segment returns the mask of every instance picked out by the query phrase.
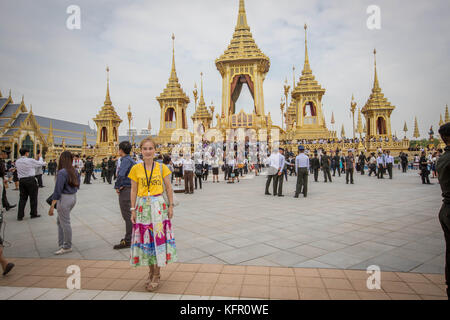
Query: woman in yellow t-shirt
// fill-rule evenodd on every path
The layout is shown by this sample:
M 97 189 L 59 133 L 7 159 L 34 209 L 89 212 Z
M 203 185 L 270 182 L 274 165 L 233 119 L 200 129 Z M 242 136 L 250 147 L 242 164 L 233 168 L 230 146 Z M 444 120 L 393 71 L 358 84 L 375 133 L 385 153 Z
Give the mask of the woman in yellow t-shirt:
M 155 143 L 151 138 L 147 138 L 141 141 L 140 147 L 143 158 L 143 162 L 135 165 L 132 167 L 128 176 L 131 180 L 131 219 L 133 226 L 130 263 L 134 266 L 149 266 L 149 277 L 146 289 L 152 292 L 158 288 L 160 280 L 160 268 L 170 263 L 177 261 L 177 256 L 174 236 L 171 223 L 173 215 L 173 191 L 170 180 L 170 171 L 167 166 L 154 160 L 155 150 Z M 169 203 L 165 203 L 163 195 L 163 182 L 168 196 Z

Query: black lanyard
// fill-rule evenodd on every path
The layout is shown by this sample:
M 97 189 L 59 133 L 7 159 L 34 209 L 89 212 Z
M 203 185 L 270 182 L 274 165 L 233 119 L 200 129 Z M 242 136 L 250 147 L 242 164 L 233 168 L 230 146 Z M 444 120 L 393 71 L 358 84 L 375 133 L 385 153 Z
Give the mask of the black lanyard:
M 154 165 L 154 161 L 153 159 L 151 172 L 150 179 L 149 181 L 146 168 L 145 163 L 146 162 L 143 162 L 144 170 L 145 171 L 146 179 L 148 190 L 148 196 L 150 196 L 150 185 L 152 177 Z

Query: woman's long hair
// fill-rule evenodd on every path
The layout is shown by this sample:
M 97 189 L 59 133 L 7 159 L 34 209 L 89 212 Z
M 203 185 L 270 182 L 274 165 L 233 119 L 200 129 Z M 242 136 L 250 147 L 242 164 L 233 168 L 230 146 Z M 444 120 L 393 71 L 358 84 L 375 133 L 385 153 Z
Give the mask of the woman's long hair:
M 58 167 L 58 171 L 65 168 L 68 174 L 68 184 L 73 187 L 79 187 L 79 184 L 77 175 L 73 166 L 73 156 L 70 151 L 65 151 L 61 153 L 59 160 Z

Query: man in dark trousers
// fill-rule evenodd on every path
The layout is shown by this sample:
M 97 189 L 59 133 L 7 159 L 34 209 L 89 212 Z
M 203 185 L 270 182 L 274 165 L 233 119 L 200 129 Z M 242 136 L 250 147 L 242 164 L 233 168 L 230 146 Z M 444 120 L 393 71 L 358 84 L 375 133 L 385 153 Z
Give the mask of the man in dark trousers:
M 88 157 L 85 164 L 84 169 L 85 167 L 85 175 L 84 184 L 91 184 L 91 176 L 93 172 L 94 168 L 94 163 L 93 165 L 92 158 L 90 157 Z
M 339 150 L 336 150 L 336 154 L 333 157 L 334 166 L 333 169 L 333 175 L 334 177 L 337 169 L 338 172 L 339 178 L 341 174 L 340 169 L 340 161 Z
M 386 156 L 386 166 L 389 176 L 390 179 L 392 179 L 393 175 L 393 169 L 394 161 L 394 157 L 390 155 L 390 151 L 388 150 L 387 149 Z
M 361 175 L 364 175 L 364 170 L 367 159 L 363 151 L 361 151 L 361 153 L 358 159 L 361 172 Z
M 276 182 L 277 186 L 276 189 L 279 197 L 283 197 L 284 195 L 282 194 L 284 175 L 286 165 L 286 161 L 284 155 L 284 150 L 283 148 L 279 148 L 279 170 L 277 176 L 277 177 L 274 181 L 274 185 Z M 274 197 L 275 195 L 275 190 L 274 192 Z
M 112 157 L 110 156 L 108 161 L 107 162 L 107 180 L 109 184 L 112 184 L 112 179 L 114 174 L 115 168 L 115 163 Z
M 112 248 L 116 249 L 120 249 L 129 248 L 131 244 L 132 233 L 132 229 L 133 225 L 131 219 L 131 210 L 130 212 L 131 204 L 131 199 L 130 195 L 131 191 L 131 181 L 128 177 L 129 172 L 135 163 L 130 154 L 132 147 L 131 143 L 127 141 L 124 141 L 119 144 L 119 154 L 121 157 L 120 164 L 115 185 L 114 187 L 119 197 L 119 203 L 121 211 L 122 216 L 125 222 L 125 227 L 126 231 L 125 236 L 119 243 Z
M 295 198 L 298 198 L 300 193 L 303 193 L 304 197 L 307 197 L 308 172 L 309 170 L 309 157 L 304 154 L 304 146 L 301 145 L 298 147 L 299 153 L 295 160 L 295 170 L 297 174 L 297 181 L 296 185 Z M 317 159 L 317 152 L 315 156 Z
M 354 184 L 353 177 L 355 166 L 355 159 L 351 150 L 348 151 L 348 156 L 345 157 L 344 166 L 346 174 L 346 184 L 350 183 L 349 182 L 349 176 L 351 184 Z
M 6 166 L 5 159 L 7 159 L 10 152 L 7 150 L 2 150 L 0 161 L 0 179 L 1 177 L 3 183 L 2 198 L 2 206 L 8 211 L 13 208 L 16 207 L 16 204 L 12 205 L 10 205 L 8 200 L 7 198 L 6 191 L 8 184 L 8 179 L 6 175 Z
M 314 176 L 314 181 L 317 182 L 318 182 L 318 177 L 320 166 L 320 162 L 317 153 L 317 151 L 314 152 L 314 156 L 311 160 L 311 162 L 310 164 L 313 170 Z
M 400 156 L 401 164 L 402 168 L 402 172 L 404 173 L 407 172 L 408 162 L 407 154 L 402 152 Z
M 37 212 L 37 207 L 38 185 L 35 176 L 35 171 L 37 167 L 41 167 L 47 164 L 41 160 L 43 159 L 41 157 L 39 161 L 29 157 L 29 150 L 25 148 L 21 148 L 19 152 L 21 156 L 16 162 L 16 167 L 18 175 L 19 181 L 20 198 L 19 202 L 18 213 L 18 220 L 22 221 L 24 217 L 24 211 L 26 203 L 30 196 L 30 215 L 32 219 L 40 217 Z
M 447 287 L 446 289 L 448 298 L 450 299 L 450 123 L 446 123 L 440 127 L 439 132 L 441 138 L 446 145 L 444 152 L 439 158 L 436 165 L 439 183 L 442 191 L 443 202 L 439 214 L 439 220 L 444 233 L 445 242 L 446 244 L 445 267 L 445 278 Z
M 426 156 L 426 152 L 424 151 L 423 151 L 420 158 L 419 163 L 419 168 L 421 171 L 422 184 L 431 184 L 429 178 L 430 171 L 428 169 L 428 160 Z
M 101 177 L 103 178 L 103 182 L 105 183 L 107 178 L 107 158 L 103 158 L 102 160 L 101 167 Z
M 329 181 L 332 182 L 330 168 L 331 161 L 329 156 L 327 155 L 326 151 L 323 151 L 323 154 L 321 158 L 321 166 L 324 173 L 324 182 L 327 183 L 327 177 Z

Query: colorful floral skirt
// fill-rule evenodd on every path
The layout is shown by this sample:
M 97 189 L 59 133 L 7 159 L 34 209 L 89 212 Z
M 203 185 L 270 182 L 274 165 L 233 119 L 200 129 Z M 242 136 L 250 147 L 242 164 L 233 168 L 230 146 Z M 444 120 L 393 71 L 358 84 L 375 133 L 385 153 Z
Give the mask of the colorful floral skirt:
M 136 222 L 133 226 L 130 263 L 133 266 L 146 266 L 155 265 L 162 267 L 170 263 L 177 261 L 176 247 L 171 222 L 168 217 L 168 207 L 164 200 L 163 195 L 158 196 L 142 197 L 137 197 L 136 206 Z

